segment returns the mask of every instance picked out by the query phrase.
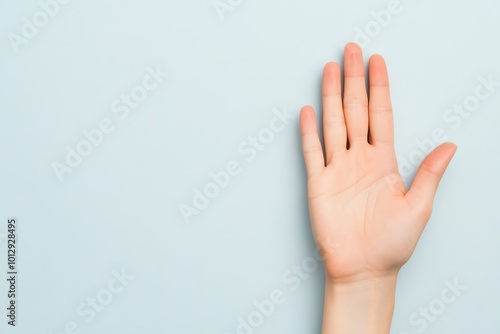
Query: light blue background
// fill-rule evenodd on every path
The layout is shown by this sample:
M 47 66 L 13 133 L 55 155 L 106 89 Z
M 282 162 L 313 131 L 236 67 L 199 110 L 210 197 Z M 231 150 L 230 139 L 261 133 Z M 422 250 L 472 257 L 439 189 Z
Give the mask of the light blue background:
M 240 144 L 269 125 L 275 108 L 297 115 L 302 106 L 309 103 L 321 112 L 320 87 L 322 68 L 327 61 L 341 61 L 343 44 L 355 37 L 356 31 L 376 21 L 371 13 L 386 9 L 390 1 L 243 1 L 221 19 L 210 1 L 70 1 L 16 53 L 8 39 L 9 33 L 20 34 L 24 17 L 30 18 L 41 9 L 38 1 L 1 1 L 0 139 L 2 156 L 0 167 L 0 269 L 6 274 L 5 232 L 7 217 L 18 217 L 19 259 L 18 327 L 8 327 L 2 310 L 1 333 L 60 333 L 73 320 L 83 333 L 236 333 L 237 317 L 246 317 L 254 310 L 253 301 L 267 299 L 275 288 L 282 291 L 286 299 L 254 333 L 320 333 L 323 295 L 323 272 L 319 268 L 294 291 L 282 278 L 290 268 L 313 254 L 314 244 L 310 231 L 297 116 L 250 163 L 237 151 Z M 410 262 L 404 268 L 399 279 L 392 333 L 418 333 L 422 327 L 410 324 L 411 315 L 439 298 L 447 280 L 456 280 L 467 287 L 434 321 L 427 321 L 426 333 L 495 333 L 499 331 L 500 291 L 499 151 L 500 87 L 456 128 L 443 118 L 448 109 L 472 96 L 482 77 L 500 81 L 498 33 L 500 4 L 495 0 L 459 1 L 401 0 L 401 11 L 364 46 L 365 57 L 378 52 L 386 57 L 390 72 L 396 129 L 396 148 L 399 158 L 407 159 L 419 148 L 415 142 L 429 137 L 434 128 L 441 128 L 460 147 L 440 186 L 431 219 Z M 210 179 L 209 172 L 222 170 L 231 159 L 240 162 L 241 173 L 187 225 L 179 212 L 180 203 L 190 204 L 194 188 L 202 188 Z M 111 120 L 116 128 L 60 183 L 50 164 L 65 161 L 66 145 L 74 148 L 84 138 L 81 131 L 95 128 L 104 117 Z M 112 111 L 111 102 L 141 83 L 149 68 L 158 66 L 171 75 L 123 120 Z M 135 278 L 89 323 L 75 311 L 79 305 L 103 290 L 122 267 Z M 0 280 L 0 305 L 7 305 L 5 279 Z

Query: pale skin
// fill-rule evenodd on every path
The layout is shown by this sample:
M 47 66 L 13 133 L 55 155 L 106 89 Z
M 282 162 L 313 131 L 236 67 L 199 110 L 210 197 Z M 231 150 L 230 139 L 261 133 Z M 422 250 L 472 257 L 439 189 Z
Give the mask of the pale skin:
M 411 256 L 431 214 L 435 194 L 442 177 L 457 148 L 454 143 L 443 143 L 434 150 L 422 161 L 411 187 L 407 190 L 399 173 L 394 148 L 393 118 L 387 69 L 384 59 L 379 55 L 373 55 L 368 61 L 368 81 L 365 77 L 365 66 L 361 48 L 356 44 L 350 43 L 345 46 L 344 61 L 344 88 L 342 94 L 341 67 L 332 61 L 324 66 L 322 87 L 324 148 L 320 141 L 315 113 L 311 106 L 303 106 L 300 116 L 300 125 L 304 158 L 307 172 L 309 209 L 314 237 L 324 261 L 326 276 L 325 297 L 322 334 L 389 334 L 393 314 L 395 290 L 398 272 Z M 366 81 L 369 86 L 369 95 L 366 89 Z

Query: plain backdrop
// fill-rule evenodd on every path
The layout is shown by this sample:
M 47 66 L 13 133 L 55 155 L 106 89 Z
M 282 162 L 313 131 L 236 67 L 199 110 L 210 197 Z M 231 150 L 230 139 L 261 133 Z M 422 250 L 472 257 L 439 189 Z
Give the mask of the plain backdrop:
M 0 80 L 0 277 L 6 276 L 6 230 L 8 217 L 17 217 L 18 271 L 17 327 L 7 326 L 7 280 L 0 279 L 1 333 L 197 333 L 212 334 L 257 333 L 320 333 L 322 313 L 324 272 L 314 256 L 314 244 L 309 225 L 304 170 L 297 117 L 302 106 L 310 103 L 321 117 L 320 85 L 323 66 L 328 61 L 342 62 L 342 46 L 353 39 L 362 44 L 366 59 L 375 52 L 384 55 L 389 66 L 396 128 L 396 151 L 408 186 L 424 151 L 436 144 L 432 133 L 459 146 L 437 194 L 433 215 L 413 255 L 400 274 L 392 333 L 498 333 L 500 324 L 500 236 L 499 199 L 500 48 L 498 44 L 500 4 L 496 0 L 458 1 L 405 0 L 347 1 L 305 0 L 251 1 L 140 1 L 126 0 L 98 1 L 0 0 Z M 280 295 L 278 304 L 265 303 L 273 295 Z M 134 93 L 129 108 L 121 99 Z M 281 124 L 278 131 L 270 130 L 270 123 Z M 103 123 L 109 133 L 95 132 Z M 452 283 L 462 287 L 455 291 L 446 287 Z M 219 186 L 212 182 L 212 175 L 219 175 Z M 86 153 L 79 159 L 70 151 Z M 234 175 L 219 173 L 229 167 Z M 203 199 L 204 188 L 213 197 Z M 128 279 L 116 280 L 122 271 Z

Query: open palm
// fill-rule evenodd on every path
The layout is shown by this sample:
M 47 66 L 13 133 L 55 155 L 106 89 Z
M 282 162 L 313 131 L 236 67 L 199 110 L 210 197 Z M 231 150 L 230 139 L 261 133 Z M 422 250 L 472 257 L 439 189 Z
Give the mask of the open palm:
M 393 119 L 387 70 L 384 60 L 380 55 L 371 56 L 369 63 L 369 98 L 366 89 L 364 63 L 361 49 L 357 44 L 351 43 L 345 47 L 344 70 L 344 93 L 342 97 L 340 65 L 331 62 L 325 66 L 323 76 L 323 126 L 325 149 L 321 147 L 314 111 L 311 106 L 305 106 L 301 112 L 300 122 L 304 156 L 308 178 L 308 198 L 313 231 L 319 249 L 323 256 L 328 277 L 336 281 L 349 281 L 384 275 L 397 271 L 410 257 L 431 214 L 434 196 L 441 178 L 457 148 L 453 143 L 444 143 L 431 152 L 422 162 L 411 188 L 407 191 L 398 170 L 394 147 Z

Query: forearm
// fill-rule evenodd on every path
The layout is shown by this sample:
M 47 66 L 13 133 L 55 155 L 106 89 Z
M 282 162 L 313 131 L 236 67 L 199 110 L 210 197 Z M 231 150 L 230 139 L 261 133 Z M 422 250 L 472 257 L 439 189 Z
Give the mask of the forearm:
M 325 296 L 322 334 L 389 334 L 394 308 L 395 291 L 396 287 L 397 273 L 384 277 L 372 278 L 357 282 L 345 283 L 336 283 L 327 278 L 325 289 Z

